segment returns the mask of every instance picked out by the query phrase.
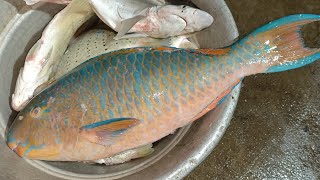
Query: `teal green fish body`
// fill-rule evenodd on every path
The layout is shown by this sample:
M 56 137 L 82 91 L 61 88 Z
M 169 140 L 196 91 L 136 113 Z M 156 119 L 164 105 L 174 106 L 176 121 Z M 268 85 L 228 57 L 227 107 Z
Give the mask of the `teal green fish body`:
M 19 155 L 27 158 L 58 161 L 90 161 L 112 156 L 120 152 L 154 142 L 173 132 L 173 131 L 194 121 L 215 107 L 243 77 L 258 73 L 275 72 L 296 68 L 310 63 L 320 58 L 320 49 L 304 48 L 297 30 L 303 25 L 320 19 L 319 15 L 297 15 L 283 18 L 257 30 L 250 35 L 226 49 L 216 50 L 209 49 L 201 50 L 190 50 L 164 47 L 160 48 L 138 48 L 126 49 L 101 55 L 87 61 L 54 83 L 35 97 L 20 113 L 10 128 L 7 139 L 8 146 Z M 293 53 L 287 52 L 289 47 Z

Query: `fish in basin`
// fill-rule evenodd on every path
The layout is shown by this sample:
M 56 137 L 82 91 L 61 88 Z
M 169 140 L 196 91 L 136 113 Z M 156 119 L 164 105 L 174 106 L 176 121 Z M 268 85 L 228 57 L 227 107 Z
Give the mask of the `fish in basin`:
M 137 37 L 123 38 L 118 40 L 114 40 L 115 34 L 114 32 L 104 29 L 99 28 L 97 29 L 92 29 L 76 38 L 73 43 L 71 43 L 65 53 L 62 57 L 60 61 L 55 64 L 56 67 L 54 71 L 50 74 L 50 78 L 49 82 L 58 78 L 62 76 L 67 73 L 74 68 L 87 60 L 101 54 L 122 49 L 124 48 L 143 47 L 147 46 L 150 47 L 156 47 L 165 46 L 181 48 L 187 48 L 198 49 L 199 46 L 195 38 L 192 34 L 187 35 L 183 35 L 162 39 L 153 38 L 149 37 Z
M 41 37 L 33 46 L 28 53 L 25 60 L 24 67 L 20 71 L 16 81 L 14 93 L 12 95 L 12 100 L 11 107 L 17 111 L 20 111 L 29 101 L 33 97 L 35 89 L 40 85 L 48 81 L 50 75 L 53 70 L 53 64 L 59 61 L 67 48 L 70 41 L 73 36 L 79 28 L 82 25 L 89 19 L 95 15 L 89 3 L 85 0 L 73 0 L 70 4 L 57 14 L 54 17 L 46 27 L 42 33 Z
M 127 37 L 147 36 L 157 38 L 165 38 L 199 31 L 208 27 L 213 23 L 213 17 L 208 13 L 199 9 L 184 5 L 177 5 L 165 4 L 165 1 L 157 3 L 149 1 L 125 0 L 89 0 L 94 10 L 101 20 L 114 30 L 118 32 L 116 39 Z M 125 36 L 126 33 L 134 33 L 130 34 Z
M 161 0 L 145 0 L 141 1 L 133 0 L 72 0 L 63 10 L 58 13 L 43 31 L 42 36 L 34 46 L 29 51 L 25 60 L 24 66 L 20 71 L 16 83 L 11 105 L 14 110 L 19 111 L 26 105 L 36 92 L 37 87 L 44 84 L 49 80 L 51 72 L 55 71 L 55 64 L 60 61 L 62 56 L 66 50 L 72 37 L 80 27 L 83 24 L 94 15 L 94 12 L 109 26 L 116 31 L 119 31 L 116 39 L 122 38 L 148 36 L 150 37 L 163 38 L 186 34 L 201 30 L 211 25 L 213 21 L 211 15 L 201 10 L 186 6 L 167 5 L 165 1 Z M 70 1 L 52 0 L 45 0 L 47 1 L 60 3 L 63 2 L 67 3 Z M 125 35 L 128 31 L 134 34 Z
M 101 20 L 118 33 L 115 39 L 119 39 L 127 33 L 135 33 L 124 37 L 135 37 L 148 36 L 158 38 L 165 38 L 184 34 L 199 31 L 210 26 L 213 22 L 213 17 L 208 13 L 199 9 L 184 5 L 172 5 L 168 2 L 164 0 L 82 0 L 87 1 L 91 4 L 92 8 Z M 40 1 L 62 4 L 66 4 L 72 1 L 70 0 L 25 0 L 27 4 L 34 4 Z
M 123 48 L 147 46 L 157 47 L 164 46 L 198 49 L 199 48 L 197 43 L 193 36 L 185 35 L 177 36 L 164 39 L 157 39 L 149 37 L 139 37 L 123 38 L 119 40 L 114 40 L 115 33 L 107 30 L 101 29 L 93 29 L 76 38 L 72 44 L 71 43 L 66 52 L 62 57 L 61 61 L 56 64 L 57 67 L 55 71 L 51 73 L 49 83 L 53 80 L 57 79 L 67 73 L 74 68 L 84 62 L 88 59 L 104 53 L 122 49 Z M 144 146 L 134 149 L 129 150 L 116 155 L 116 156 L 106 158 L 95 161 L 95 162 L 107 164 L 107 165 L 121 163 L 148 155 L 153 152 L 152 143 Z
M 320 48 L 306 48 L 299 30 L 305 24 L 320 20 L 320 15 L 302 14 L 284 17 L 268 24 L 258 29 L 239 41 L 224 49 L 199 49 L 195 50 L 164 47 L 156 48 L 144 47 L 125 49 L 104 54 L 88 60 L 57 80 L 30 101 L 19 113 L 6 134 L 6 140 L 9 147 L 20 156 L 26 158 L 53 161 L 94 161 L 115 155 L 121 152 L 146 145 L 161 139 L 179 128 L 191 123 L 215 107 L 244 77 L 259 73 L 271 73 L 289 70 L 309 64 L 320 58 Z

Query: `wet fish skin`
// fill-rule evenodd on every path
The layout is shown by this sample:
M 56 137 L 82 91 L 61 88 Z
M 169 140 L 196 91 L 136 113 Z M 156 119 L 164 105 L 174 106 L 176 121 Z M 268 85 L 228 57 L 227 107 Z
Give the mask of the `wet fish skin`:
M 68 4 L 73 0 L 23 0 L 25 1 L 27 5 L 31 5 L 35 4 L 39 2 L 46 2 L 58 4 Z
M 163 6 L 157 6 L 151 7 L 148 11 L 148 15 L 144 18 L 136 23 L 128 32 L 133 32 L 142 33 L 147 35 L 151 37 L 160 38 L 164 38 L 195 32 L 200 31 L 208 27 L 212 24 L 214 20 L 212 16 L 206 12 L 198 9 L 183 5 L 178 6 L 176 5 L 167 5 Z
M 172 37 L 164 39 L 159 39 L 148 37 L 139 37 L 123 38 L 118 40 L 114 40 L 115 33 L 107 30 L 99 29 L 94 29 L 96 30 L 91 30 L 78 38 L 75 44 L 71 44 L 66 52 L 62 57 L 62 60 L 58 62 L 56 70 L 52 76 L 52 80 L 57 79 L 61 77 L 68 72 L 88 59 L 92 58 L 98 55 L 113 51 L 119 50 L 124 48 L 141 47 L 157 47 L 164 46 L 182 48 L 188 48 L 198 49 L 199 47 L 197 44 L 189 41 L 188 38 L 194 36 L 194 34 L 190 34 Z
M 74 0 L 69 5 L 57 14 L 55 16 L 43 32 L 41 37 L 33 47 L 29 51 L 25 60 L 24 67 L 20 70 L 17 81 L 16 80 L 15 90 L 12 96 L 12 107 L 17 111 L 21 110 L 33 96 L 36 88 L 40 85 L 48 81 L 50 75 L 53 70 L 52 65 L 61 59 L 61 57 L 67 48 L 68 44 L 76 31 L 81 25 L 94 15 L 94 13 L 89 4 L 86 0 Z M 66 31 L 65 27 L 69 27 Z
M 141 16 L 144 13 L 146 8 L 151 7 L 157 5 L 154 0 L 144 0 L 140 1 L 134 0 L 88 0 L 96 14 L 101 20 L 111 28 L 114 30 L 118 32 L 119 30 L 119 26 L 122 21 L 126 19 L 134 17 L 140 14 Z
M 157 39 L 149 37 L 124 38 L 119 40 L 113 40 L 115 33 L 111 32 L 107 30 L 99 29 L 94 29 L 96 30 L 91 30 L 75 40 L 75 44 L 71 44 L 66 52 L 57 66 L 56 71 L 54 75 L 52 80 L 58 79 L 65 74 L 88 59 L 92 58 L 98 55 L 112 51 L 119 50 L 123 48 L 128 48 L 146 46 L 158 47 L 161 46 L 167 46 L 185 48 L 191 48 L 198 49 L 198 46 L 187 39 L 190 35 L 173 37 L 165 39 Z M 152 144 L 150 144 L 145 146 L 119 153 L 115 156 L 102 159 L 95 161 L 97 163 L 109 165 L 114 164 L 123 163 L 132 159 L 139 158 L 149 155 L 153 152 Z M 103 45 L 101 44 L 106 43 Z M 91 48 L 88 50 L 86 49 Z
M 89 0 L 95 12 L 109 27 L 118 32 L 118 34 L 115 39 L 126 37 L 125 33 L 133 33 L 137 36 L 148 36 L 156 38 L 165 38 L 184 34 L 199 31 L 210 26 L 213 22 L 213 17 L 209 14 L 202 10 L 183 5 L 171 5 L 162 3 L 161 1 L 157 4 L 153 1 L 148 0 L 144 1 L 118 0 Z
M 301 14 L 285 17 L 263 26 L 228 48 L 216 50 L 210 49 L 190 50 L 164 47 L 158 48 L 131 48 L 108 53 L 98 56 L 80 65 L 71 72 L 57 81 L 33 99 L 19 114 L 11 126 L 7 135 L 7 145 L 20 156 L 31 159 L 37 159 L 55 161 L 89 161 L 101 159 L 112 156 L 118 153 L 154 142 L 169 134 L 178 128 L 187 125 L 205 114 L 216 106 L 242 78 L 253 74 L 278 72 L 298 68 L 320 59 L 320 49 L 305 47 L 300 36 L 300 29 L 302 25 L 316 21 L 320 21 L 320 15 Z

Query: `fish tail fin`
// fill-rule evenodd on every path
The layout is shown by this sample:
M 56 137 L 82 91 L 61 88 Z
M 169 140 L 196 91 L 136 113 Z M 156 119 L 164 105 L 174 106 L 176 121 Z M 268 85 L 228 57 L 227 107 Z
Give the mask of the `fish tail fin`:
M 303 14 L 301 15 L 295 15 L 286 17 L 279 20 L 274 24 L 275 27 L 279 26 L 279 28 L 276 28 L 267 33 L 270 33 L 274 38 L 271 42 L 276 45 L 276 49 L 280 52 L 280 57 L 275 57 L 271 60 L 274 60 L 274 63 L 270 63 L 272 66 L 268 68 L 267 72 L 279 72 L 297 68 L 304 66 L 313 62 L 320 59 L 320 48 L 312 48 L 306 47 L 301 33 L 301 29 L 303 25 L 308 24 L 315 21 L 320 21 L 320 15 Z M 271 24 L 268 26 L 272 26 L 272 22 Z
M 320 59 L 320 48 L 310 48 L 306 46 L 302 37 L 301 30 L 302 26 L 316 21 L 320 21 L 320 15 L 306 14 L 300 14 L 298 15 L 293 15 L 282 18 L 272 22 L 256 30 L 247 37 L 246 36 L 246 41 L 242 42 L 242 47 L 245 47 L 245 43 L 255 44 L 255 48 L 254 50 L 258 53 L 253 53 L 256 57 L 256 64 L 264 66 L 264 73 L 268 73 L 279 72 L 293 69 L 301 67 Z

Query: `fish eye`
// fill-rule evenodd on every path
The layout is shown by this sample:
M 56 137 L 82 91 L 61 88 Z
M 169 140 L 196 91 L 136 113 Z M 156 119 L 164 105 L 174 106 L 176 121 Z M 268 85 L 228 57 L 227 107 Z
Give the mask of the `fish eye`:
M 30 113 L 32 117 L 37 118 L 41 116 L 41 108 L 40 107 L 36 107 L 32 109 Z

